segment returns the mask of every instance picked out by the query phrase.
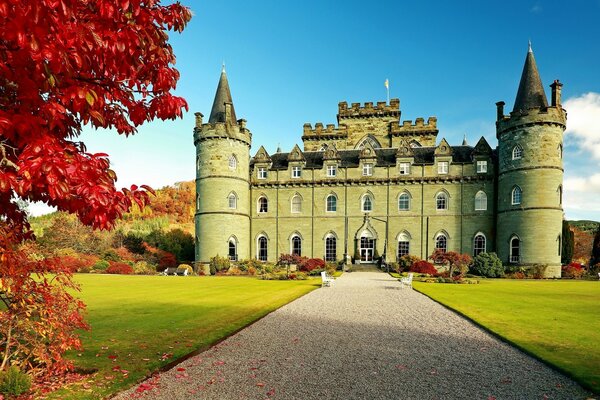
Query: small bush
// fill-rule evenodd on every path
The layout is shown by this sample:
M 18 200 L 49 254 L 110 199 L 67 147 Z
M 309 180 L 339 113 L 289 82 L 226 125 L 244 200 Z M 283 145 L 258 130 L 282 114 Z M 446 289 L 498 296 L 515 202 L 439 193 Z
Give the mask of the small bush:
M 535 279 L 543 279 L 545 276 L 545 272 L 547 268 L 547 265 L 543 264 L 535 264 L 529 269 L 528 274 L 528 276 Z
M 477 255 L 473 260 L 473 262 L 469 269 L 469 271 L 473 274 L 492 278 L 501 277 L 505 274 L 505 268 L 500 260 L 495 253 L 485 253 L 485 252 Z
M 585 270 L 580 263 L 573 262 L 568 265 L 562 267 L 562 277 L 565 278 L 579 279 L 584 275 L 585 271 Z
M 231 263 L 228 257 L 220 257 L 218 254 L 210 259 L 210 269 L 211 275 L 214 275 L 219 272 L 223 272 L 228 271 L 231 265 Z
M 321 269 L 325 268 L 326 264 L 325 261 L 319 258 L 313 258 L 309 259 L 300 265 L 299 270 L 305 272 L 309 272 L 315 269 Z
M 227 270 L 226 274 L 228 275 L 237 276 L 242 274 L 242 271 L 236 266 L 232 266 Z
M 103 272 L 110 266 L 109 262 L 105 260 L 100 260 L 96 262 L 93 267 L 93 270 Z
M 437 274 L 437 271 L 435 267 L 430 263 L 424 260 L 420 260 L 412 264 L 410 268 L 410 272 L 427 274 L 432 275 L 433 275 Z
M 186 264 L 180 264 L 177 268 L 177 273 L 183 273 L 186 269 L 188 274 L 188 275 L 192 275 L 194 271 L 193 272 L 193 268 L 190 265 Z
M 121 259 L 120 258 L 116 251 L 112 249 L 109 249 L 105 251 L 102 257 L 104 260 L 111 261 L 118 261 Z
M 130 265 L 120 262 L 110 262 L 110 266 L 106 269 L 106 273 L 111 274 L 125 274 L 129 275 L 134 273 L 134 269 Z
M 525 273 L 520 271 L 516 271 L 511 273 L 506 274 L 506 277 L 510 279 L 525 279 L 526 277 Z
M 419 257 L 408 254 L 403 256 L 399 258 L 397 265 L 398 266 L 394 270 L 399 273 L 404 272 L 408 272 L 413 264 L 421 260 Z
M 30 390 L 31 386 L 31 377 L 28 375 L 22 372 L 15 366 L 10 366 L 6 371 L 0 371 L 0 394 L 3 394 L 11 396 L 18 396 Z
M 321 268 L 320 268 L 318 269 L 313 269 L 312 271 L 308 272 L 308 275 L 313 276 L 320 276 L 321 272 L 326 270 Z
M 157 272 L 155 266 L 145 261 L 138 261 L 140 262 L 136 262 L 133 266 L 134 273 L 140 275 L 153 275 Z
M 248 267 L 247 271 L 246 271 L 248 275 L 252 276 L 256 275 L 257 271 L 257 269 L 255 267 L 251 266 L 249 267 Z

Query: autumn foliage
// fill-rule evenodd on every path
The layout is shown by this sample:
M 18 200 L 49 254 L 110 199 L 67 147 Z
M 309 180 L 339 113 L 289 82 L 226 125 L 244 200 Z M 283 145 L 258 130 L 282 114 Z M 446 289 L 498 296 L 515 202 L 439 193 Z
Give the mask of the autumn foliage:
M 472 257 L 468 254 L 463 254 L 451 251 L 444 251 L 440 249 L 436 249 L 429 258 L 433 260 L 437 263 L 446 265 L 449 270 L 449 277 L 453 279 L 455 271 L 459 271 L 457 275 L 459 278 L 468 272 L 469 266 L 472 262 Z
M 42 201 L 60 210 L 75 214 L 83 224 L 107 230 L 136 203 L 140 208 L 148 203 L 150 188 L 134 186 L 118 190 L 115 185 L 116 176 L 105 153 L 88 153 L 84 144 L 77 140 L 84 125 L 95 128 L 110 128 L 123 135 L 133 134 L 141 123 L 155 119 L 173 119 L 181 116 L 187 105 L 184 99 L 171 95 L 179 77 L 172 48 L 168 43 L 167 30 L 181 31 L 190 18 L 190 11 L 178 3 L 163 6 L 159 0 L 0 0 L 0 231 L 0 299 L 3 305 L 0 315 L 0 369 L 5 369 L 10 362 L 34 374 L 62 372 L 70 366 L 61 356 L 66 350 L 81 346 L 74 330 L 86 327 L 81 315 L 84 305 L 73 299 L 68 290 L 76 289 L 68 268 L 52 259 L 32 260 L 19 248 L 20 244 L 33 237 L 25 213 L 17 200 Z
M 436 275 L 437 271 L 433 264 L 430 263 L 425 260 L 420 260 L 415 262 L 410 266 L 409 271 L 411 272 L 427 274 L 432 275 Z

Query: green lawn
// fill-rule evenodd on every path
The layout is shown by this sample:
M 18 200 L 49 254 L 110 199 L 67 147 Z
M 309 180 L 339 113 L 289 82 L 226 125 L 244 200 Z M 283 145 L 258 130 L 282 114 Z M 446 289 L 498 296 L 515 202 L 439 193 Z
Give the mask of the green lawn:
M 414 282 L 414 288 L 441 303 L 461 313 L 527 352 L 558 368 L 595 392 L 600 394 L 600 281 L 484 280 L 478 285 L 441 284 Z
M 87 319 L 93 329 L 82 334 L 84 351 L 70 354 L 77 367 L 84 370 L 99 370 L 84 382 L 52 394 L 52 399 L 98 399 L 130 386 L 157 369 L 193 351 L 205 348 L 274 310 L 320 286 L 320 280 L 290 281 L 266 281 L 244 277 L 194 277 L 106 275 L 78 274 L 75 279 L 83 285 L 80 296 L 87 305 Z

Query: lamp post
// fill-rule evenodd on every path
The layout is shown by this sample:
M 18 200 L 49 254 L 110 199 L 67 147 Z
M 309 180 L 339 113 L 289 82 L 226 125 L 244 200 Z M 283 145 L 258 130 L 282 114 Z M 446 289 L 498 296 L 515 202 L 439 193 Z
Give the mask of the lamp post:
M 388 221 L 386 220 L 375 217 L 369 216 L 366 213 L 364 217 L 368 218 L 385 223 L 385 239 L 384 244 L 383 259 L 385 263 L 386 267 L 386 270 L 389 274 L 389 265 L 386 260 L 387 256 L 387 252 L 388 234 Z

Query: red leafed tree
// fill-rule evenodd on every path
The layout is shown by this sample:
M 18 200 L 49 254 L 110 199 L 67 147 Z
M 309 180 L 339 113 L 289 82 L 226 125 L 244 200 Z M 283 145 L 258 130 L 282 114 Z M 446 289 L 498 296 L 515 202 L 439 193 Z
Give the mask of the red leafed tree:
M 111 128 L 124 135 L 134 134 L 140 124 L 155 119 L 173 119 L 180 116 L 187 107 L 185 100 L 171 94 L 180 75 L 174 67 L 175 56 L 168 42 L 168 30 L 181 31 L 190 19 L 190 11 L 178 3 L 163 6 L 160 0 L 0 0 L 0 159 L 0 298 L 4 305 L 0 305 L 0 369 L 14 363 L 31 370 L 49 372 L 62 371 L 69 365 L 60 357 L 65 350 L 81 345 L 73 330 L 85 326 L 81 314 L 83 305 L 70 297 L 65 289 L 74 286 L 67 271 L 49 261 L 32 261 L 19 250 L 19 245 L 32 237 L 26 215 L 17 200 L 42 201 L 63 211 L 76 214 L 83 223 L 101 229 L 110 229 L 116 220 L 136 203 L 142 207 L 148 202 L 148 187 L 117 190 L 116 175 L 110 168 L 107 154 L 90 154 L 78 139 L 83 125 L 99 128 Z
M 468 270 L 469 266 L 472 262 L 472 257 L 468 254 L 461 254 L 456 252 L 450 251 L 447 252 L 440 249 L 436 249 L 429 258 L 433 260 L 437 263 L 444 264 L 449 267 L 449 276 L 452 278 L 455 271 L 458 271 L 458 277 L 461 278 Z

